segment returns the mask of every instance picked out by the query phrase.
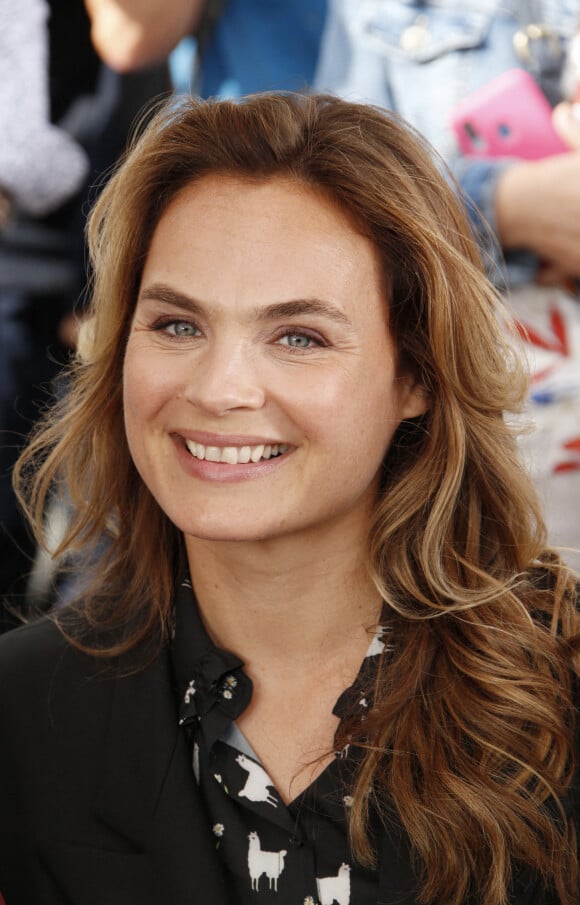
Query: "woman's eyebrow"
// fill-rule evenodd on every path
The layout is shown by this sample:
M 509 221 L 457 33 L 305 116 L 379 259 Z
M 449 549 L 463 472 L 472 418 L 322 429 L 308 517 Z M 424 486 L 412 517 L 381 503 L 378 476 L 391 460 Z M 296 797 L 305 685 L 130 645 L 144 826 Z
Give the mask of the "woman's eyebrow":
M 205 307 L 201 302 L 192 297 L 173 289 L 165 284 L 159 283 L 149 285 L 139 292 L 138 301 L 160 301 L 186 311 L 189 313 L 199 314 L 203 312 Z
M 309 315 L 323 317 L 350 326 L 352 321 L 337 307 L 329 303 L 316 298 L 305 298 L 271 303 L 263 307 L 257 306 L 251 312 L 250 319 L 255 321 L 266 320 L 270 321 Z M 207 305 L 191 296 L 173 289 L 165 284 L 156 283 L 144 288 L 139 296 L 140 300 L 162 301 L 192 313 L 212 312 L 213 305 Z
M 333 305 L 315 298 L 297 299 L 274 303 L 265 307 L 254 309 L 254 316 L 256 320 L 278 320 L 307 315 L 315 315 L 330 319 L 350 326 L 351 322 L 343 312 Z

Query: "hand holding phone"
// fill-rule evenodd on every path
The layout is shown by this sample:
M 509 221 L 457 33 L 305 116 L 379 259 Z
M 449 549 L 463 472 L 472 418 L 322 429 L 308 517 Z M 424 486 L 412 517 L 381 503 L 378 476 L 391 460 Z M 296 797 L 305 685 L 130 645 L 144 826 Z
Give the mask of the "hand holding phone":
M 463 99 L 452 109 L 450 116 L 450 124 L 455 134 L 462 153 L 474 157 L 516 157 L 528 160 L 536 160 L 571 150 L 554 129 L 550 104 L 532 76 L 526 70 L 514 68 L 503 73 Z

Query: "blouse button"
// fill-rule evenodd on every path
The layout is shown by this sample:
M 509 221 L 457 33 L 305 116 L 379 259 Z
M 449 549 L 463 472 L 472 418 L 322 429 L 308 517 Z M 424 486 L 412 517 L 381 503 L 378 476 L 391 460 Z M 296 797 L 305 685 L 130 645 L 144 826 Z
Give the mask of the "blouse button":
M 298 848 L 302 846 L 303 842 L 301 838 L 296 836 L 292 836 L 289 840 L 290 844 L 294 847 Z

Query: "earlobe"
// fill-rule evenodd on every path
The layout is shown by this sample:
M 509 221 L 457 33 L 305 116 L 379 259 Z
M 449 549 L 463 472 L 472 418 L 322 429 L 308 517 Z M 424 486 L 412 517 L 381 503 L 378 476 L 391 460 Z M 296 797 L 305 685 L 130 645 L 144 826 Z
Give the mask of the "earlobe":
M 403 391 L 401 409 L 401 420 L 413 418 L 417 417 L 423 414 L 428 410 L 430 403 L 430 394 L 424 385 L 415 381 L 415 379 L 411 374 L 400 378 L 404 388 Z

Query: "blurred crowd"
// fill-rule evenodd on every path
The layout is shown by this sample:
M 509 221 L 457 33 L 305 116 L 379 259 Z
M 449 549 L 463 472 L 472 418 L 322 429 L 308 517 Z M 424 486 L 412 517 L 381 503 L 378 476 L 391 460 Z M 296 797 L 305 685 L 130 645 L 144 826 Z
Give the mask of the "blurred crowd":
M 88 209 L 125 146 L 136 121 L 158 96 L 185 89 L 203 97 L 235 97 L 266 90 L 324 91 L 386 107 L 402 115 L 433 143 L 465 197 L 490 275 L 505 296 L 506 307 L 515 317 L 514 341 L 529 356 L 531 377 L 528 409 L 520 415 L 522 447 L 544 497 L 550 542 L 565 548 L 580 548 L 580 119 L 579 0 L 427 2 L 404 0 L 214 0 L 0 0 L 0 599 L 0 630 L 13 626 L 32 601 L 50 598 L 54 573 L 28 532 L 11 487 L 10 474 L 19 451 L 49 396 L 67 391 L 60 375 L 74 347 L 88 279 L 83 227 Z M 562 151 L 545 157 L 506 144 L 500 152 L 489 143 L 466 153 L 451 121 L 460 103 L 514 68 L 530 73 L 550 108 Z M 58 534 L 57 515 L 63 516 L 62 500 L 47 517 L 47 531 Z M 572 549 L 564 553 L 572 564 L 580 564 L 580 555 Z

